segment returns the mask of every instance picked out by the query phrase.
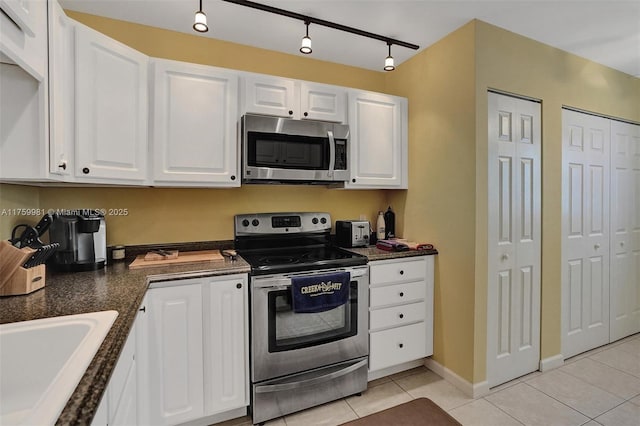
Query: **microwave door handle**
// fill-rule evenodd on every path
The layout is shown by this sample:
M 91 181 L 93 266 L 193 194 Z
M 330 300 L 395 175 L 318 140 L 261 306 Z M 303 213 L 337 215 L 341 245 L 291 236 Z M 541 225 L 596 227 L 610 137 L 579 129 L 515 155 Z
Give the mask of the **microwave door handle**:
M 329 141 L 330 155 L 329 164 L 328 177 L 332 179 L 334 174 L 336 155 L 336 148 L 334 136 L 332 131 L 328 129 L 327 133 Z

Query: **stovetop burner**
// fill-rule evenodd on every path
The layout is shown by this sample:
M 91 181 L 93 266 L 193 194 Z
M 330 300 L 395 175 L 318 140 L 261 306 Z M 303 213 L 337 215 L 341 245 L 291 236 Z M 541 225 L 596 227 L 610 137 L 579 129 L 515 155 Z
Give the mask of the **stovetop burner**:
M 367 263 L 367 258 L 334 246 L 330 244 L 331 219 L 328 213 L 304 212 L 306 213 L 271 213 L 235 215 L 234 241 L 236 250 L 251 266 L 253 275 L 293 272 L 363 265 Z
M 324 247 L 304 248 L 294 248 L 247 251 L 239 251 L 239 254 L 252 266 L 252 274 L 257 275 L 274 273 L 293 272 L 318 269 L 335 268 L 350 266 L 364 265 L 367 261 L 366 257 L 332 246 L 322 246 Z

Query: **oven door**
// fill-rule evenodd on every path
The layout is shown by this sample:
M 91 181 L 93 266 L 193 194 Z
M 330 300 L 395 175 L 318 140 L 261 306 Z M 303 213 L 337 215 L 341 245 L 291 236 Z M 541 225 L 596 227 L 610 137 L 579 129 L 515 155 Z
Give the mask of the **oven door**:
M 291 277 L 338 272 L 338 270 L 268 276 L 252 277 L 251 292 L 252 318 L 251 322 L 252 332 L 252 382 L 257 382 L 328 365 L 368 355 L 368 267 L 357 267 L 344 269 L 351 273 L 349 302 L 336 308 L 317 313 L 294 313 L 291 304 Z

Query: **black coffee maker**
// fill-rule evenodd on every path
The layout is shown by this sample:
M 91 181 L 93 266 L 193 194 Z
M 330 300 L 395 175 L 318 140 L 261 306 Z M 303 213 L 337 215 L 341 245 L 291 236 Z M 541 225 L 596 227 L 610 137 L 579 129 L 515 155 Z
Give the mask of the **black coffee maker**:
M 106 225 L 104 216 L 100 211 L 85 209 L 87 210 L 76 210 L 64 211 L 64 214 L 54 214 L 52 223 L 49 229 L 50 241 L 59 243 L 60 247 L 47 264 L 56 270 L 65 271 L 84 271 L 100 269 L 106 265 Z

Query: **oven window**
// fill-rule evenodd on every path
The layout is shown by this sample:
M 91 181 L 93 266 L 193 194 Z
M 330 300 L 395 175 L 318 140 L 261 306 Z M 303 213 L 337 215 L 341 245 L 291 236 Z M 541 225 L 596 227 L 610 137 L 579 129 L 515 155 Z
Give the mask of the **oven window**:
M 329 162 L 328 138 L 313 137 L 254 132 L 248 132 L 248 146 L 247 155 L 249 166 L 291 169 L 318 170 L 327 170 Z
M 268 300 L 269 321 L 268 325 L 269 335 L 269 352 L 278 352 L 314 346 L 346 338 L 357 334 L 357 281 L 351 281 L 350 286 L 350 295 L 349 302 L 333 309 L 317 313 L 295 313 L 292 308 L 290 290 L 269 291 Z

